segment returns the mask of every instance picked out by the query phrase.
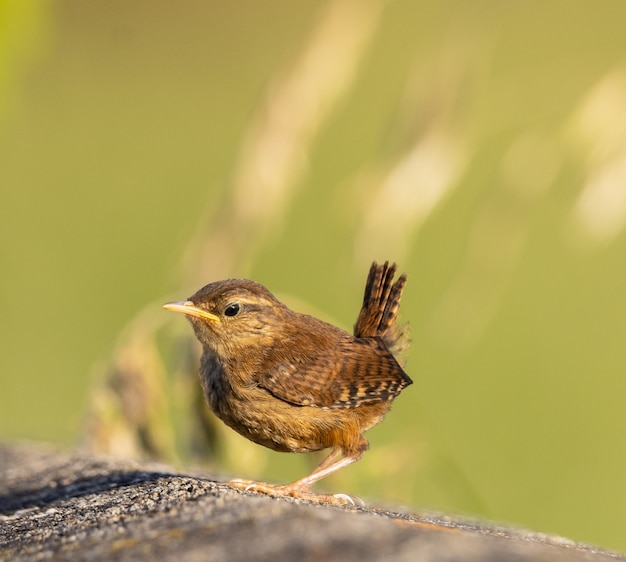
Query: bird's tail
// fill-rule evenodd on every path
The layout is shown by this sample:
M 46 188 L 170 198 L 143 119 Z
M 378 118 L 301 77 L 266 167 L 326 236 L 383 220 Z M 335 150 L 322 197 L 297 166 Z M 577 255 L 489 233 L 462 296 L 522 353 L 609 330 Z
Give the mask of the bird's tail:
M 375 261 L 370 268 L 365 290 L 363 304 L 358 318 L 354 328 L 354 336 L 359 337 L 381 337 L 390 351 L 395 355 L 407 349 L 411 343 L 408 337 L 408 325 L 398 326 L 397 322 L 401 296 L 407 280 L 407 275 L 402 273 L 394 283 L 394 278 L 396 271 L 396 264 L 385 263 L 379 266 Z

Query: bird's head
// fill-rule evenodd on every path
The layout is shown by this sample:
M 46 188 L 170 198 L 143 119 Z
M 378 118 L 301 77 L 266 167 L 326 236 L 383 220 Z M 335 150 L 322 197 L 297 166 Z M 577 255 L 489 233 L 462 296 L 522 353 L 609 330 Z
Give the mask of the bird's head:
M 234 352 L 241 352 L 251 346 L 263 345 L 268 341 L 279 336 L 284 317 L 292 311 L 275 298 L 263 285 L 249 280 L 239 279 L 229 279 L 212 283 L 199 290 L 186 301 L 173 302 L 162 305 L 167 310 L 184 313 L 191 322 L 197 337 L 204 347 L 223 357 L 228 356 Z

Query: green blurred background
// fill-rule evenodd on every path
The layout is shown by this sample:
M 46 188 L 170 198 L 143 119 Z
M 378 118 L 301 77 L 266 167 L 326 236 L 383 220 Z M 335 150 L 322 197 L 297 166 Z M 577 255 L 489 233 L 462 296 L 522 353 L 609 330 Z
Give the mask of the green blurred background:
M 202 284 L 228 275 L 254 277 L 299 309 L 319 311 L 349 329 L 356 318 L 370 260 L 395 259 L 410 278 L 403 302 L 403 317 L 411 322 L 413 343 L 406 368 L 416 383 L 399 397 L 386 421 L 368 433 L 372 447 L 363 460 L 324 482 L 324 487 L 423 509 L 477 515 L 626 551 L 626 407 L 626 32 L 626 3 L 567 0 L 549 2 L 354 0 L 288 2 L 0 0 L 0 261 L 0 335 L 0 439 L 33 439 L 73 445 L 81 435 L 96 365 L 108 361 L 124 328 L 143 311 L 191 336 L 182 318 L 159 311 L 160 302 L 186 296 Z M 311 457 L 267 452 L 232 435 L 217 464 L 226 474 L 282 480 L 296 479 L 312 467 Z

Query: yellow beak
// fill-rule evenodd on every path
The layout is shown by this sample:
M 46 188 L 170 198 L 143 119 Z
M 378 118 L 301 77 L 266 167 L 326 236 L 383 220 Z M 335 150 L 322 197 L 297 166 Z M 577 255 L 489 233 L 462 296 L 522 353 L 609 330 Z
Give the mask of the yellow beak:
M 220 318 L 217 316 L 195 306 L 193 302 L 189 301 L 180 301 L 163 304 L 163 308 L 170 311 L 182 313 L 188 316 L 191 316 L 215 322 L 220 322 Z

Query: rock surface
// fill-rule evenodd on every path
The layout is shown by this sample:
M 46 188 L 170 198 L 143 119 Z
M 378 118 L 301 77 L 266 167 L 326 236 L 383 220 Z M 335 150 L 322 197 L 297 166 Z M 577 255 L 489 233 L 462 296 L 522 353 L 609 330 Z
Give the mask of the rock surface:
M 623 556 L 555 537 L 454 518 L 424 514 L 393 512 L 367 507 L 335 507 L 314 505 L 291 499 L 275 499 L 234 490 L 205 476 L 182 474 L 163 466 L 64 452 L 36 445 L 22 444 L 0 444 L 0 560 L 139 560 L 144 559 L 206 561 L 252 560 L 277 562 L 282 560 L 403 561 L 593 561 L 626 560 Z

